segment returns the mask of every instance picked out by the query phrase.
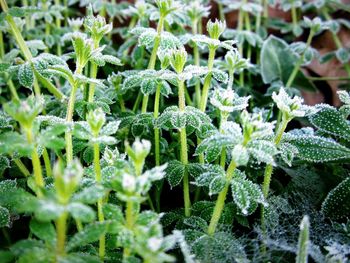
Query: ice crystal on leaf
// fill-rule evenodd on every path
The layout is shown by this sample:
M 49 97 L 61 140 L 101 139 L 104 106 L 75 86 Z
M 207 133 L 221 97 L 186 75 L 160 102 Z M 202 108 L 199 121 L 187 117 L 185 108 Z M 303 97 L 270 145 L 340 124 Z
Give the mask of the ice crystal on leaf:
M 244 97 L 239 97 L 237 93 L 231 89 L 225 89 L 217 88 L 214 92 L 214 93 L 210 100 L 211 104 L 217 108 L 221 111 L 226 112 L 240 111 L 245 109 L 248 105 L 248 101 L 250 98 L 250 96 Z

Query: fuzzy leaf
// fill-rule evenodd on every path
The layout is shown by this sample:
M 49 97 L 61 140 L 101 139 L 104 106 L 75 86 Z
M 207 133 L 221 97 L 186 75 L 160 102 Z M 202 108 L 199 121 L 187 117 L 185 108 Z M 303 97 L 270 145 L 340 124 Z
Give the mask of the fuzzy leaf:
M 199 217 L 195 216 L 190 216 L 192 217 L 187 218 L 184 220 L 184 224 L 190 226 L 190 227 L 198 230 L 205 231 L 207 230 L 208 226 L 207 222 L 203 219 Z
M 0 205 L 0 225 L 1 229 L 3 227 L 9 227 L 10 225 L 10 214 L 8 209 L 4 207 L 1 207 Z
M 350 141 L 350 126 L 346 119 L 344 118 L 342 114 L 333 107 L 329 106 L 323 108 L 315 114 L 309 117 L 311 123 L 317 128 L 323 132 L 339 137 L 340 137 L 349 141 Z
M 79 220 L 82 222 L 92 222 L 95 218 L 95 213 L 93 209 L 83 204 L 75 202 L 71 203 L 67 206 L 67 211 L 71 214 L 74 219 Z
M 24 86 L 24 87 L 31 88 L 33 84 L 34 80 L 34 75 L 31 64 L 27 62 L 19 67 L 18 76 L 18 77 L 20 84 Z
M 83 189 L 83 190 L 77 193 L 73 196 L 72 200 L 76 202 L 79 202 L 87 204 L 92 204 L 96 203 L 98 199 L 102 198 L 105 194 L 104 189 L 102 186 L 98 185 L 93 185 Z
M 350 196 L 350 177 L 348 177 L 336 187 L 328 193 L 328 194 L 322 205 L 322 212 L 328 217 L 334 220 L 337 220 L 344 219 L 350 216 L 350 206 L 349 202 Z
M 169 162 L 167 167 L 166 170 L 166 177 L 171 187 L 174 187 L 180 184 L 184 175 L 186 167 L 180 162 L 176 160 Z

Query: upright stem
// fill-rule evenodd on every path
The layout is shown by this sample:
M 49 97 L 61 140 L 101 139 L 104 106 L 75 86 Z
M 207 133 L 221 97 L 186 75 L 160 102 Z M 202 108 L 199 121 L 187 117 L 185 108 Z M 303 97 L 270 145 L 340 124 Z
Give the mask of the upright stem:
M 13 160 L 19 169 L 25 177 L 29 177 L 30 176 L 30 172 L 29 171 L 20 159 L 13 159 Z
M 72 123 L 74 108 L 75 99 L 78 86 L 74 84 L 72 87 L 72 88 L 68 104 L 68 107 L 67 111 L 66 120 L 68 123 Z M 72 135 L 72 131 L 70 130 L 68 130 L 65 135 L 66 147 L 66 160 L 68 164 L 72 162 L 73 160 L 73 152 Z
M 188 155 L 187 142 L 186 127 L 184 127 L 180 129 L 180 161 L 181 161 L 183 165 L 187 166 L 188 164 Z M 185 215 L 186 217 L 190 216 L 191 210 L 190 212 L 191 206 L 189 188 L 189 181 L 188 174 L 185 168 L 185 173 L 183 179 L 183 193 L 184 197 Z M 185 110 L 185 92 L 184 81 L 178 81 L 179 91 L 178 89 L 179 108 L 180 112 L 184 112 Z
M 213 235 L 215 232 L 217 225 L 219 221 L 224 207 L 227 194 L 234 172 L 236 168 L 236 163 L 232 160 L 227 170 L 226 175 L 226 182 L 223 190 L 219 193 L 214 209 L 209 226 L 207 231 L 209 235 Z
M 214 48 L 209 48 L 208 67 L 208 74 L 205 78 L 203 86 L 202 96 L 201 99 L 200 110 L 203 112 L 205 112 L 207 103 L 209 90 L 211 82 L 212 77 L 212 73 L 211 72 L 213 68 L 213 64 L 214 62 L 216 49 Z
M 157 28 L 157 36 L 155 37 L 154 44 L 151 55 L 150 60 L 147 68 L 153 70 L 155 67 L 156 60 L 157 56 L 157 52 L 160 44 L 161 38 L 161 34 L 163 30 L 164 24 L 164 18 L 165 17 L 161 16 L 160 17 Z M 149 96 L 150 95 L 144 95 L 142 103 L 142 113 L 146 113 L 147 111 L 147 107 Z
M 220 160 L 220 162 L 221 168 L 222 166 L 225 170 L 226 160 L 226 149 L 225 146 L 222 150 Z M 223 133 L 222 127 L 227 120 L 228 116 L 227 112 L 221 112 L 220 129 L 220 133 Z
M 46 176 L 48 177 L 52 177 L 52 171 L 51 164 L 48 152 L 46 148 L 44 148 L 43 152 L 44 166 L 45 164 Z
M 302 53 L 299 59 L 295 65 L 291 74 L 289 78 L 288 79 L 286 86 L 287 88 L 292 86 L 294 80 L 297 75 L 304 60 L 304 56 L 306 51 L 310 46 L 315 32 L 311 29 L 308 37 L 305 49 Z
M 200 106 L 201 96 L 201 84 L 199 80 L 198 79 L 195 85 L 195 104 L 198 108 Z M 194 41 L 193 44 L 193 49 L 194 63 L 196 66 L 200 66 L 200 56 L 198 47 L 196 43 Z M 195 35 L 198 33 L 198 21 L 199 20 L 195 19 L 192 22 L 192 34 Z
M 56 233 L 57 237 L 56 252 L 57 256 L 64 256 L 65 254 L 65 250 L 66 232 L 66 227 L 67 229 L 66 223 L 68 215 L 67 211 L 66 213 L 65 211 L 56 221 Z
M 31 155 L 33 168 L 34 176 L 36 184 L 39 189 L 37 192 L 37 196 L 42 198 L 42 194 L 41 189 L 44 188 L 45 184 L 42 176 L 42 172 L 40 160 L 39 155 L 38 155 L 36 146 L 34 143 L 33 138 L 32 129 L 30 126 L 30 128 L 26 130 L 26 134 L 27 138 L 29 144 L 33 144 L 33 149 Z
M 100 158 L 100 154 L 99 145 L 98 143 L 94 143 L 94 163 L 95 177 L 97 184 L 101 184 L 102 177 L 101 173 Z M 101 237 L 100 235 L 99 244 L 99 255 L 102 261 L 104 259 L 105 253 L 105 235 L 104 233 Z M 103 198 L 100 198 L 97 203 L 98 213 L 98 218 L 99 222 L 103 222 L 104 220 L 103 207 Z
M 155 165 L 158 166 L 160 165 L 160 133 L 159 128 L 155 127 L 154 129 L 155 143 Z M 153 113 L 154 120 L 158 119 L 159 111 L 160 93 L 161 86 L 160 82 L 157 87 L 155 95 L 154 108 L 154 115 Z
M 91 83 L 89 87 L 88 102 L 91 103 L 93 102 L 94 98 L 95 88 L 95 84 Z M 96 79 L 97 75 L 97 71 L 98 69 L 97 64 L 93 63 L 92 63 L 90 65 L 90 76 L 92 79 Z M 94 40 L 94 49 L 97 49 L 99 45 L 99 42 Z

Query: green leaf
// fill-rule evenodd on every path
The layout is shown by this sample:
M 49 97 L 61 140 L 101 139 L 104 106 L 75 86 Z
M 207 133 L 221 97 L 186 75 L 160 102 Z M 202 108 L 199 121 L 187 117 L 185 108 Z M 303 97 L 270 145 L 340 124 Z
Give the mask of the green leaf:
M 274 36 L 270 36 L 264 43 L 262 47 L 260 58 L 261 64 L 261 73 L 264 83 L 268 84 L 278 80 L 284 82 L 282 83 L 287 84 L 289 78 L 294 68 L 295 63 L 297 62 L 298 58 L 291 50 L 288 45 L 285 41 Z M 307 79 L 301 71 L 299 71 L 293 82 L 293 87 L 295 87 L 304 90 L 312 91 L 316 91 L 316 89 L 312 83 Z
M 302 135 L 298 136 L 288 136 L 287 142 L 296 147 L 298 151 L 297 157 L 303 160 L 311 162 L 315 162 L 319 163 L 333 161 L 350 159 L 350 149 L 349 149 L 330 139 L 311 135 Z
M 120 121 L 112 121 L 108 122 L 106 125 L 105 124 L 102 128 L 100 132 L 101 135 L 110 135 L 115 134 L 118 130 L 120 123 Z
M 19 67 L 18 74 L 19 83 L 25 87 L 30 88 L 33 86 L 34 78 L 34 73 L 32 69 L 32 65 L 28 62 Z
M 40 9 L 35 7 L 29 6 L 27 7 L 13 7 L 9 8 L 8 12 L 11 16 L 16 17 L 24 17 L 29 14 L 34 13 L 40 10 Z
M 95 220 L 95 211 L 90 207 L 86 205 L 80 203 L 74 202 L 75 203 L 70 203 L 67 207 L 67 211 L 71 214 L 74 219 L 79 220 L 82 222 L 91 222 Z
M 188 218 L 185 218 L 184 220 L 184 224 L 190 226 L 190 227 L 198 230 L 205 231 L 207 230 L 208 226 L 207 222 L 203 219 L 197 216 L 192 216 Z
M 65 210 L 65 208 L 57 203 L 53 201 L 49 200 L 40 200 L 38 203 L 37 210 L 36 208 L 35 214 L 36 218 L 41 221 L 47 222 L 52 220 L 56 220 Z
M 54 227 L 51 222 L 41 222 L 35 219 L 32 219 L 29 225 L 31 232 L 37 237 L 42 240 L 47 242 L 52 245 L 56 244 L 55 243 L 56 237 L 56 232 Z
M 186 170 L 186 167 L 180 162 L 176 160 L 174 160 L 169 162 L 167 167 L 166 170 L 166 177 L 171 187 L 175 187 L 175 186 L 179 185 L 182 180 L 183 177 Z
M 348 218 L 350 215 L 350 202 L 349 204 L 350 196 L 350 177 L 348 177 L 331 191 L 328 194 L 322 205 L 322 212 L 328 217 L 334 220 L 338 220 Z
M 0 134 L 0 154 L 11 154 L 18 153 L 21 155 L 26 156 L 30 156 L 31 152 L 32 152 L 33 146 L 28 144 L 28 143 L 24 136 L 21 135 L 15 132 L 5 132 L 7 133 Z
M 339 111 L 335 108 L 330 106 L 326 106 L 319 111 L 315 114 L 310 116 L 309 119 L 312 125 L 313 125 L 321 131 L 328 134 L 343 138 L 350 141 L 350 126 L 348 122 Z
M 78 247 L 81 247 L 93 242 L 97 241 L 104 233 L 106 233 L 109 224 L 110 223 L 106 221 L 104 222 L 96 222 L 85 226 L 83 230 L 79 232 L 72 236 L 68 242 L 66 246 L 67 251 L 70 251 Z
M 124 223 L 124 217 L 122 209 L 117 205 L 116 205 L 108 203 L 103 205 L 103 213 L 105 217 L 106 220 L 114 220 L 119 222 L 120 223 Z
M 2 263 L 9 263 L 14 262 L 15 257 L 14 256 L 10 251 L 0 251 L 0 257 L 2 261 Z
M 8 158 L 4 156 L 0 156 L 0 174 L 1 176 L 3 172 L 8 168 L 10 168 L 10 162 Z
M 145 95 L 153 94 L 156 90 L 158 83 L 156 80 L 150 79 L 146 78 L 148 79 L 144 79 L 141 83 L 141 92 Z
M 203 153 L 205 153 L 205 158 L 207 162 L 212 162 L 218 158 L 221 153 L 222 149 L 225 147 L 229 147 L 233 146 L 235 141 L 234 140 L 231 136 L 226 135 L 217 133 L 217 134 L 211 136 L 203 140 L 196 150 L 196 155 Z
M 104 197 L 105 193 L 103 186 L 99 185 L 93 185 L 86 187 L 79 192 L 75 194 L 74 195 L 72 198 L 73 201 L 87 204 L 95 204 L 99 199 Z
M 71 253 L 62 258 L 60 258 L 58 263 L 101 263 L 102 261 L 96 256 L 90 255 L 83 252 L 81 253 Z
M 8 209 L 4 207 L 1 207 L 0 205 L 0 227 L 9 227 L 10 225 L 10 214 Z
M 209 195 L 217 194 L 221 192 L 224 188 L 226 183 L 226 180 L 224 176 L 216 176 L 211 181 L 209 185 Z

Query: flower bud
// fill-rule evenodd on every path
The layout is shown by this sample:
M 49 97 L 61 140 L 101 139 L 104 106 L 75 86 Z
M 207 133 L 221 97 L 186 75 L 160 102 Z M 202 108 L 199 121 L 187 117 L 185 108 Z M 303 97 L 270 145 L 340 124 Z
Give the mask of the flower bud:
M 86 118 L 89 125 L 95 137 L 97 137 L 100 130 L 106 121 L 105 114 L 101 108 L 98 108 L 88 113 Z
M 218 40 L 220 36 L 224 31 L 226 28 L 226 22 L 224 21 L 220 21 L 216 19 L 215 22 L 213 22 L 209 20 L 207 24 L 207 30 L 209 34 L 209 36 L 213 39 L 214 39 Z

